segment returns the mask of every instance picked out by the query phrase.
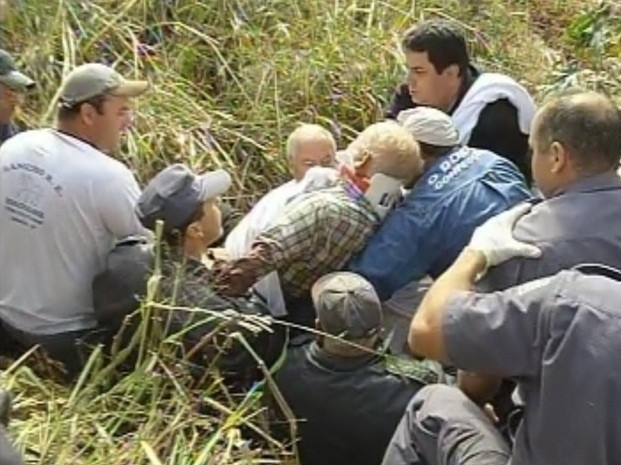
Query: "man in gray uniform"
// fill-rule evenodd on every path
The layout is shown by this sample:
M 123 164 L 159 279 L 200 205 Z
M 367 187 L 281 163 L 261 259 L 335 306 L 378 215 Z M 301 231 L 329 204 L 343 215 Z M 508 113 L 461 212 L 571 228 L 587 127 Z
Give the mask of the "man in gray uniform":
M 537 245 L 542 251 L 542 258 L 536 261 L 517 258 L 509 261 L 490 271 L 477 288 L 486 291 L 501 290 L 542 277 L 549 276 L 582 263 L 597 263 L 621 269 L 621 179 L 616 172 L 621 154 L 621 112 L 610 99 L 598 93 L 573 91 L 555 96 L 541 108 L 534 121 L 530 139 L 532 150 L 532 168 L 534 180 L 546 199 L 516 223 L 514 234 L 519 241 Z M 508 393 L 512 390 L 506 381 L 501 392 L 497 393 L 500 379 L 488 376 L 471 374 L 462 378 L 462 387 L 469 397 L 483 403 L 496 395 L 494 403 L 501 418 L 506 414 Z
M 429 386 L 420 391 L 411 402 L 387 449 L 383 465 L 507 465 L 585 465 L 616 465 L 621 463 L 621 367 L 617 358 L 621 347 L 621 311 L 617 303 L 621 300 L 621 272 L 600 265 L 590 266 L 588 270 L 569 270 L 496 293 L 484 294 L 472 292 L 477 278 L 489 268 L 516 256 L 535 257 L 542 252 L 535 247 L 517 242 L 511 234 L 513 223 L 526 210 L 517 207 L 492 219 L 474 233 L 471 241 L 453 265 L 431 287 L 413 320 L 410 333 L 410 346 L 415 353 L 469 370 L 516 379 L 525 404 L 524 414 L 512 451 L 483 410 L 457 388 L 439 385 Z

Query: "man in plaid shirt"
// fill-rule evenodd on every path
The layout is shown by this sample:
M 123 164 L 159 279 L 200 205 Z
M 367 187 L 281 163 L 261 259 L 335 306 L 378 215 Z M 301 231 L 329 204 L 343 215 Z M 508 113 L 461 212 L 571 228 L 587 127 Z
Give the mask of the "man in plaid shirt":
M 218 279 L 219 291 L 234 296 L 243 294 L 261 277 L 273 270 L 278 270 L 287 307 L 289 321 L 309 326 L 314 323 L 314 312 L 310 303 L 310 288 L 319 277 L 343 267 L 352 255 L 361 250 L 380 222 L 385 212 L 381 205 L 386 197 L 395 197 L 401 185 L 411 185 L 422 171 L 422 163 L 417 144 L 408 132 L 393 121 L 374 124 L 365 129 L 348 148 L 347 152 L 352 160 L 351 166 L 345 165 L 341 168 L 339 179 L 332 187 L 304 194 L 292 200 L 286 207 L 276 225 L 256 238 L 249 253 L 240 259 L 218 264 L 219 272 Z M 371 195 L 378 179 L 389 179 L 388 184 L 392 186 L 392 192 L 384 192 L 379 195 Z

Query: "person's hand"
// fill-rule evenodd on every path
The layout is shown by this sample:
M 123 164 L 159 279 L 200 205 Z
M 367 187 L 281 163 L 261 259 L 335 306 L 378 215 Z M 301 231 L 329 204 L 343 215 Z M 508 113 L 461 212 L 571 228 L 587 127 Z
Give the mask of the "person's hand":
M 516 221 L 531 210 L 532 205 L 528 203 L 524 203 L 516 206 L 509 210 L 489 219 L 482 225 L 476 228 L 467 249 L 480 252 L 485 256 L 487 267 L 495 266 L 508 260 L 516 257 L 537 258 L 541 257 L 541 250 L 537 247 L 533 245 L 520 242 L 515 239 L 513 235 L 513 229 Z

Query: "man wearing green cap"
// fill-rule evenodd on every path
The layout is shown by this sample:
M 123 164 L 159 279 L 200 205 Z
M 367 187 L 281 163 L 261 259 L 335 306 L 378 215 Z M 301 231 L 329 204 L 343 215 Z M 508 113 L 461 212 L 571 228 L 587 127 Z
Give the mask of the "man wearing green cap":
M 23 93 L 34 86 L 36 82 L 18 70 L 10 54 L 4 50 L 0 48 L 0 145 L 20 131 L 18 126 L 11 121 L 19 100 L 19 95 Z
M 316 326 L 323 335 L 315 339 L 302 336 L 295 339 L 288 350 L 283 364 L 275 374 L 275 381 L 288 405 L 299 422 L 299 456 L 301 465 L 374 465 L 379 463 L 409 400 L 427 384 L 438 382 L 441 370 L 435 362 L 400 360 L 381 354 L 380 332 L 382 327 L 382 306 L 378 296 L 370 283 L 359 275 L 349 272 L 335 272 L 326 275 L 315 282 L 311 290 L 312 300 L 317 317 Z M 272 419 L 281 420 L 278 408 L 271 402 Z

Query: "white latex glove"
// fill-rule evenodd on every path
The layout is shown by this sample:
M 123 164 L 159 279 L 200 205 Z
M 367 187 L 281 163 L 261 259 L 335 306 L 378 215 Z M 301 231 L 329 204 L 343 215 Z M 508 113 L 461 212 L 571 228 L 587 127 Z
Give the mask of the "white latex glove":
M 479 251 L 485 256 L 488 268 L 494 266 L 516 257 L 539 258 L 541 255 L 541 250 L 537 247 L 533 245 L 519 242 L 513 237 L 513 231 L 515 223 L 520 218 L 531 210 L 532 205 L 528 203 L 524 203 L 516 206 L 509 210 L 489 219 L 482 225 L 476 228 L 467 249 Z

